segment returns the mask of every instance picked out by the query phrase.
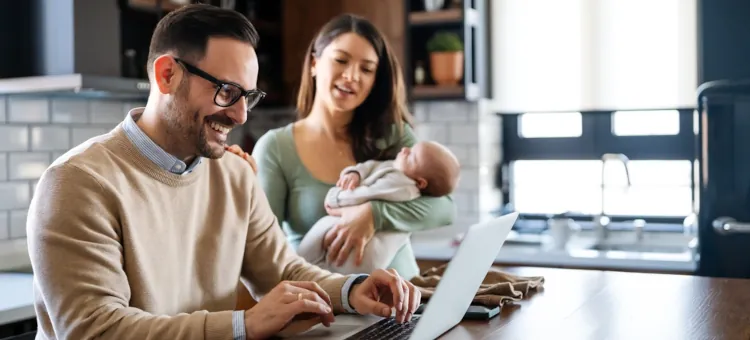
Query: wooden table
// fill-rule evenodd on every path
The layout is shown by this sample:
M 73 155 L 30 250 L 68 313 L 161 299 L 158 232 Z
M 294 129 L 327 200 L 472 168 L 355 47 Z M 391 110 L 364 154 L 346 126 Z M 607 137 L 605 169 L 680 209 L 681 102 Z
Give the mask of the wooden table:
M 543 290 L 516 304 L 504 306 L 500 315 L 486 322 L 465 321 L 444 335 L 441 339 L 590 339 L 594 340 L 617 339 L 663 339 L 667 340 L 712 339 L 750 339 L 750 280 L 720 279 L 681 275 L 633 273 L 585 270 L 520 267 L 498 267 L 505 271 L 521 275 L 535 276 L 540 275 L 546 277 Z

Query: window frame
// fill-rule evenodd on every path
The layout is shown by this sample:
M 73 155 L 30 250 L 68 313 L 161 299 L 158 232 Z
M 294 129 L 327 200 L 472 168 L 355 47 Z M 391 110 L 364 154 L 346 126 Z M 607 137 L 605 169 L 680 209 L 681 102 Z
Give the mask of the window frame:
M 509 204 L 513 189 L 510 168 L 511 162 L 519 160 L 600 160 L 604 153 L 621 153 L 627 155 L 630 160 L 687 160 L 697 162 L 699 140 L 693 126 L 696 113 L 695 108 L 683 108 L 671 109 L 661 108 L 656 109 L 600 110 L 579 111 L 582 118 L 582 133 L 580 137 L 561 137 L 527 138 L 521 137 L 519 121 L 522 113 L 497 113 L 502 117 L 501 128 L 502 132 L 501 145 L 502 155 L 501 172 L 508 175 L 502 175 L 503 201 Z M 679 133 L 675 135 L 652 135 L 618 136 L 613 133 L 613 112 L 640 111 L 653 111 L 677 110 L 679 114 Z M 609 216 L 613 222 L 642 219 L 650 223 L 681 223 L 684 218 L 668 216 L 617 216 Z M 695 206 L 697 193 L 695 173 L 696 167 L 691 166 L 691 176 L 692 201 Z M 547 214 L 520 214 L 521 218 L 533 220 L 546 219 L 551 216 Z M 593 216 L 587 215 L 572 215 L 573 220 L 590 221 Z

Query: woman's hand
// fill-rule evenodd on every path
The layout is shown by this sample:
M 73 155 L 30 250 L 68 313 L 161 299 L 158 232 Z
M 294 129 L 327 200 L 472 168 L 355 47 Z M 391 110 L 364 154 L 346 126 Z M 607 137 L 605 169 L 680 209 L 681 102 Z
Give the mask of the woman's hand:
M 372 238 L 374 234 L 374 221 L 371 204 L 367 202 L 356 206 L 337 208 L 326 208 L 329 215 L 341 217 L 339 223 L 331 228 L 325 235 L 323 247 L 327 249 L 328 259 L 329 262 L 336 262 L 337 266 L 342 266 L 353 250 L 355 253 L 355 263 L 358 267 L 363 260 L 365 246 Z
M 255 161 L 251 155 L 243 151 L 240 146 L 236 145 L 229 146 L 225 146 L 225 150 L 235 154 L 239 156 L 249 163 L 253 171 L 253 172 L 257 174 L 257 165 Z
M 350 172 L 342 176 L 341 176 L 336 185 L 340 188 L 347 190 L 352 190 L 358 187 L 360 183 L 360 177 L 359 173 L 355 172 Z

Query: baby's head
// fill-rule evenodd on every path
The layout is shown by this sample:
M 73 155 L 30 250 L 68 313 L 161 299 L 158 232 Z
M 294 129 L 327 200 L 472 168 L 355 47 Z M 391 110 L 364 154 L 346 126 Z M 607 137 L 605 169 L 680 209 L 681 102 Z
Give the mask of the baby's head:
M 423 194 L 430 196 L 441 196 L 449 194 L 455 189 L 458 181 L 460 170 L 460 165 L 454 154 L 447 148 L 439 143 L 428 141 L 424 141 L 416 144 L 410 148 L 406 147 L 401 150 L 394 161 L 394 167 L 395 167 L 417 182 L 417 185 Z

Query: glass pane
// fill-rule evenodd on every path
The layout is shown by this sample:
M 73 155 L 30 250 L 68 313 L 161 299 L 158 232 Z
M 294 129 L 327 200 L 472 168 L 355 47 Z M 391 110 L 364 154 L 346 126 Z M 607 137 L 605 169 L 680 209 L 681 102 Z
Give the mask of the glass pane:
M 660 216 L 688 216 L 692 211 L 692 192 L 690 187 L 637 187 L 633 186 L 629 190 L 623 189 L 606 189 L 604 197 L 605 213 L 612 215 Z
M 521 186 L 534 186 L 553 187 L 571 183 L 589 184 L 597 187 L 601 185 L 601 162 L 597 160 L 520 160 L 512 163 L 511 169 L 513 184 Z
M 512 202 L 517 210 L 523 213 L 550 214 L 568 211 L 594 215 L 600 213 L 602 208 L 602 195 L 601 180 L 602 162 L 594 160 L 529 160 L 513 162 L 511 166 Z M 692 212 L 692 191 L 690 186 L 692 162 L 685 160 L 638 160 L 628 162 L 631 178 L 631 187 L 627 189 L 622 164 L 615 162 L 607 162 L 604 173 L 606 183 L 604 201 L 605 213 L 613 215 L 658 216 L 686 216 Z
M 593 215 L 597 214 L 601 212 L 601 190 L 599 186 L 583 186 L 567 183 L 560 183 L 555 186 L 544 186 L 539 184 L 523 185 L 517 185 L 513 187 L 513 193 L 511 200 L 516 210 L 522 213 L 535 214 L 546 214 L 563 213 L 569 211 L 582 214 Z
M 632 186 L 672 187 L 677 186 L 689 187 L 691 183 L 692 162 L 687 160 L 635 160 L 628 162 L 628 169 L 630 173 L 630 178 Z M 620 162 L 608 161 L 605 165 L 605 182 L 608 186 L 621 187 L 627 184 L 626 176 L 624 168 Z
M 662 110 L 658 111 L 617 111 L 612 114 L 612 119 L 613 133 L 618 136 L 633 136 L 656 135 L 676 135 L 680 132 L 679 112 L 676 110 Z
M 562 137 L 580 137 L 582 133 L 582 115 L 578 112 L 567 112 L 563 113 L 529 113 L 520 115 L 519 126 L 520 136 L 523 138 L 539 138 Z

